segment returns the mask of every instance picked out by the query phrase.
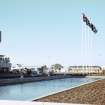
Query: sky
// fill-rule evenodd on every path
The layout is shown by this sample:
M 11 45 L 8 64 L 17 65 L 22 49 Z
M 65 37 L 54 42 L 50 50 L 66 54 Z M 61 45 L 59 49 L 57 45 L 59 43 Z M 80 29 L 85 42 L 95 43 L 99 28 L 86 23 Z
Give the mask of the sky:
M 85 64 L 90 65 L 105 65 L 105 46 L 104 48 L 105 42 L 105 13 L 104 15 L 105 7 L 105 1 L 103 0 L 0 0 L 0 29 L 2 32 L 2 41 L 0 44 L 0 53 L 1 55 L 5 55 L 10 57 L 12 63 L 14 64 L 18 63 L 28 65 L 45 65 L 43 64 L 49 65 L 57 63 L 59 63 L 66 66 L 71 65 L 81 65 Z M 87 17 L 89 17 L 90 21 L 95 25 L 98 30 L 98 34 L 94 34 L 83 22 L 81 17 L 82 13 L 85 13 Z

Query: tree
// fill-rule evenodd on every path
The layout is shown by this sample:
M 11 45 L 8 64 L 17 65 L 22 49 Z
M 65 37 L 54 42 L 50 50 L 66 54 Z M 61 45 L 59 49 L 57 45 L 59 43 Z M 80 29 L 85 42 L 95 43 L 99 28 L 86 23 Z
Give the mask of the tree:
M 64 67 L 60 64 L 55 64 L 51 66 L 51 69 L 55 71 L 59 70 L 59 71 Z

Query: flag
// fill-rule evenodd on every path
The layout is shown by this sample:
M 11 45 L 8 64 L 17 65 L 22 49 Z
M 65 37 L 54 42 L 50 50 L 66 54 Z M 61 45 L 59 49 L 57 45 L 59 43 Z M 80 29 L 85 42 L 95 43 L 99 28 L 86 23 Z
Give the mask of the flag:
M 87 26 L 89 26 L 94 33 L 97 33 L 98 32 L 96 28 L 89 20 L 85 15 L 83 12 L 83 22 L 85 22 Z

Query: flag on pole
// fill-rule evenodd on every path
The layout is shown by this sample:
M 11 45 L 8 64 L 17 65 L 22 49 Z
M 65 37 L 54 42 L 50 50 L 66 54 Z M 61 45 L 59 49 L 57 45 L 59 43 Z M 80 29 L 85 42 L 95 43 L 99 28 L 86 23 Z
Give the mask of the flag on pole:
M 83 22 L 85 22 L 87 26 L 89 26 L 94 33 L 96 34 L 98 32 L 96 28 L 89 20 L 85 15 L 83 12 Z

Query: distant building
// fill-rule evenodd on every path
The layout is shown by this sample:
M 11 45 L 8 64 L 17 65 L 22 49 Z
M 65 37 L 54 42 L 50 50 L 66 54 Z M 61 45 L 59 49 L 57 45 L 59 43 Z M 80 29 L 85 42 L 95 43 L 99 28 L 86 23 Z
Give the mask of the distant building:
M 37 68 L 38 75 L 39 74 L 41 75 L 48 74 L 48 67 L 45 65 L 42 66 Z
M 73 73 L 102 73 L 102 68 L 99 66 L 70 66 L 68 70 L 68 72 Z
M 11 69 L 11 65 L 9 57 L 5 57 L 5 55 L 0 55 L 0 71 L 9 71 Z

